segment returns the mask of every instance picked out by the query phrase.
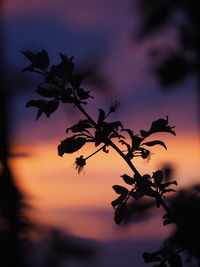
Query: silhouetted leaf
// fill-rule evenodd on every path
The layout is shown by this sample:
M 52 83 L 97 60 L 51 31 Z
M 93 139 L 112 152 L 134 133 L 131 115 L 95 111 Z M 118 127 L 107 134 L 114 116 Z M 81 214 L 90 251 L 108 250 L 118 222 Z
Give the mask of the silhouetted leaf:
M 48 68 L 50 61 L 49 63 L 49 58 L 47 52 L 43 49 L 42 51 L 37 53 L 35 57 L 35 66 L 39 68 L 44 69 Z
M 86 91 L 82 88 L 77 88 L 76 92 L 77 90 L 77 94 L 81 100 L 85 100 L 89 98 L 93 98 L 89 93 L 89 91 Z
M 132 151 L 136 150 L 140 145 L 143 140 L 143 138 L 137 135 L 134 135 L 133 131 L 129 129 L 122 129 L 122 131 L 126 131 L 129 135 L 132 141 L 131 151 L 132 149 Z
M 46 113 L 44 114 L 48 117 L 50 117 L 51 114 L 56 111 L 59 105 L 59 101 L 53 100 L 48 102 L 47 102 L 39 108 L 38 113 L 36 119 L 38 120 L 42 113 Z
M 63 156 L 64 153 L 73 153 L 77 151 L 86 143 L 86 139 L 81 137 L 71 136 L 73 137 L 70 137 L 62 141 L 61 142 L 59 146 L 58 144 L 58 154 L 59 156 Z
M 154 178 L 154 182 L 157 184 L 159 184 L 163 181 L 164 175 L 163 177 L 163 172 L 161 170 L 157 170 L 159 171 L 154 172 L 152 177 Z
M 74 68 L 74 63 L 71 61 L 73 61 L 73 57 L 68 58 L 66 55 L 59 53 L 59 55 L 61 59 L 61 61 L 62 61 L 60 65 L 59 65 L 62 70 L 67 76 L 65 76 L 66 78 L 70 77 L 70 79 L 71 79 Z
M 87 120 L 81 120 L 76 124 L 71 127 L 66 129 L 66 134 L 70 129 L 73 133 L 87 131 L 86 129 L 91 128 L 92 126 L 90 122 L 88 121 L 90 120 L 85 119 Z
M 114 185 L 113 188 L 117 194 L 128 194 L 129 190 L 126 188 L 122 186 L 118 185 Z
M 158 140 L 154 140 L 156 141 L 146 142 L 141 145 L 151 146 L 149 147 L 156 145 L 160 145 L 164 147 L 166 150 L 167 148 L 164 142 Z
M 131 147 L 128 143 L 123 140 L 118 141 L 123 145 L 125 145 L 127 149 L 127 152 L 129 152 L 125 155 L 130 159 L 134 158 L 133 157 L 133 153 L 131 149 Z
M 144 196 L 145 194 L 144 193 L 140 191 L 141 192 L 137 191 L 130 191 L 130 195 L 135 199 L 137 200 Z
M 133 151 L 138 149 L 138 148 L 143 140 L 144 139 L 137 135 L 134 135 L 132 139 L 132 149 Z
M 121 203 L 123 204 L 119 204 L 115 210 L 115 214 L 114 219 L 116 223 L 116 224 L 120 224 L 125 217 L 126 217 L 127 211 L 127 204 L 125 203 Z
M 135 183 L 135 180 L 129 176 L 125 174 L 121 176 L 126 184 L 127 184 L 131 185 Z
M 117 130 L 119 129 L 119 127 L 123 128 L 123 126 L 121 122 L 119 121 L 113 121 L 115 122 L 106 123 L 106 128 L 109 128 L 110 131 Z
M 168 193 L 171 192 L 176 192 L 176 190 L 172 189 L 164 189 L 163 191 L 162 189 L 162 194 Z
M 35 107 L 39 108 L 44 105 L 47 101 L 43 100 L 30 100 L 32 101 L 28 101 L 26 105 L 26 109 L 28 107 Z
M 58 97 L 60 95 L 61 91 L 55 87 L 53 88 L 49 88 L 44 86 L 46 85 L 39 85 L 37 89 L 37 93 L 41 96 L 46 97 L 50 97 L 50 98 L 54 97 Z
M 73 75 L 71 79 L 71 83 L 73 88 L 78 89 L 76 88 L 80 88 L 81 83 L 83 79 L 85 76 L 86 75 Z
M 48 68 L 49 64 L 49 58 L 47 52 L 43 49 L 41 52 L 35 53 L 32 52 L 27 50 L 28 51 L 21 51 L 21 53 L 27 57 L 31 62 L 33 66 L 33 67 L 38 68 L 44 69 Z
M 112 200 L 111 204 L 113 207 L 114 208 L 123 202 L 124 199 L 126 198 L 127 194 L 123 194 L 121 195 L 113 201 Z
M 61 99 L 63 103 L 74 103 L 75 101 L 75 99 L 72 95 L 72 88 L 67 88 L 63 93 L 62 91 Z
M 177 181 L 174 181 L 165 183 L 159 185 L 160 189 L 164 190 L 165 189 L 171 185 L 173 185 L 171 184 L 177 185 Z
M 176 135 L 174 131 L 172 129 L 176 126 L 172 126 L 172 127 L 168 125 L 168 116 L 166 116 L 166 119 L 159 119 L 155 121 L 153 121 L 148 135 L 153 134 L 151 133 L 162 132 L 168 132 L 174 135 Z
M 20 51 L 27 59 L 31 61 L 31 63 L 34 63 L 35 59 L 35 53 L 32 52 L 28 50 L 24 51 Z

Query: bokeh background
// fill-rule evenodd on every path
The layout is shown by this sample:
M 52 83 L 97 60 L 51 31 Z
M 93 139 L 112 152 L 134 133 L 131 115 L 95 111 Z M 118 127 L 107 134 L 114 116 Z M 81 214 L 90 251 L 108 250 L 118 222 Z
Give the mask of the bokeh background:
M 160 214 L 155 212 L 144 220 L 132 223 L 125 226 L 116 226 L 113 220 L 113 210 L 110 203 L 116 197 L 111 185 L 121 183 L 120 175 L 125 173 L 131 174 L 122 160 L 112 151 L 108 154 L 99 153 L 89 161 L 83 174 L 78 175 L 74 168 L 73 164 L 76 157 L 82 155 L 86 156 L 93 152 L 94 148 L 90 145 L 72 155 L 66 155 L 62 158 L 57 156 L 57 146 L 61 140 L 65 138 L 65 129 L 74 124 L 81 115 L 71 107 L 64 106 L 49 119 L 43 117 L 35 122 L 35 109 L 25 109 L 25 103 L 36 96 L 34 86 L 40 81 L 38 76 L 33 74 L 22 74 L 21 70 L 27 65 L 27 60 L 20 54 L 20 50 L 32 50 L 36 52 L 44 48 L 49 54 L 52 63 L 59 62 L 58 53 L 74 56 L 74 60 L 77 66 L 95 68 L 95 79 L 88 82 L 86 86 L 95 98 L 91 100 L 87 108 L 95 119 L 98 115 L 98 108 L 107 108 L 112 100 L 120 101 L 121 107 L 113 116 L 113 120 L 121 120 L 125 128 L 130 128 L 136 132 L 142 129 L 148 129 L 152 121 L 168 115 L 170 124 L 176 126 L 176 137 L 163 134 L 159 137 L 167 143 L 168 151 L 161 148 L 152 149 L 152 153 L 150 162 L 136 160 L 135 165 L 141 173 L 151 173 L 166 164 L 170 164 L 174 169 L 174 177 L 178 182 L 178 188 L 184 188 L 199 182 L 200 176 L 199 159 L 200 155 L 199 136 L 197 113 L 198 108 L 197 104 L 196 83 L 195 77 L 191 75 L 183 82 L 171 86 L 170 90 L 163 90 L 151 70 L 151 62 L 148 57 L 149 48 L 155 44 L 159 46 L 176 46 L 178 41 L 176 29 L 170 26 L 164 31 L 150 36 L 142 40 L 136 38 L 141 22 L 137 1 L 99 0 L 42 0 L 38 1 L 12 0 L 3 0 L 1 10 L 1 20 L 4 67 L 6 71 L 6 80 L 9 92 L 10 114 L 10 130 L 11 150 L 14 156 L 10 160 L 11 167 L 17 184 L 24 194 L 32 209 L 30 216 L 41 223 L 50 227 L 56 227 L 81 239 L 94 240 L 98 248 L 98 256 L 88 262 L 72 261 L 66 266 L 121 266 L 130 267 L 134 258 L 134 266 L 145 266 L 141 256 L 143 252 L 158 248 L 170 231 L 168 227 L 163 228 Z

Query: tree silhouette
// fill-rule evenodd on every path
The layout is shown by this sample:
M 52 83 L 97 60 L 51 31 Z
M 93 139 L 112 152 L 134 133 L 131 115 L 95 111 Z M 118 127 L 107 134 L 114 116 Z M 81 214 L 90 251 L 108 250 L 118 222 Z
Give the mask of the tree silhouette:
M 155 47 L 151 49 L 150 54 L 155 65 L 153 71 L 163 87 L 163 89 L 168 90 L 170 86 L 182 81 L 187 78 L 190 74 L 195 75 L 197 84 L 196 89 L 196 96 L 198 107 L 198 121 L 200 127 L 200 30 L 199 32 L 200 24 L 200 18 L 198 10 L 199 0 L 166 0 L 168 1 L 156 0 L 149 1 L 147 0 L 140 0 L 139 5 L 140 13 L 142 22 L 139 31 L 139 40 L 149 36 L 153 33 L 166 29 L 165 27 L 170 24 L 177 29 L 178 35 L 178 42 L 177 46 L 173 48 L 165 47 Z M 187 89 L 191 91 L 191 88 Z
M 33 107 L 37 109 L 36 119 L 38 120 L 42 115 L 49 117 L 56 111 L 61 104 L 71 104 L 81 112 L 85 119 L 80 119 L 77 123 L 66 129 L 67 136 L 71 132 L 72 135 L 61 141 L 58 147 L 58 155 L 71 154 L 79 150 L 87 143 L 93 143 L 97 150 L 90 155 L 86 157 L 82 155 L 75 159 L 75 166 L 78 172 L 81 172 L 90 158 L 100 152 L 109 153 L 110 148 L 114 149 L 119 156 L 127 163 L 131 170 L 132 175 L 124 174 L 120 176 L 126 185 L 126 187 L 114 184 L 113 189 L 117 193 L 118 197 L 111 203 L 114 209 L 114 219 L 116 224 L 120 224 L 127 218 L 130 209 L 128 200 L 132 199 L 136 201 L 147 197 L 152 199 L 157 208 L 162 207 L 166 213 L 163 217 L 163 225 L 178 224 L 178 219 L 175 215 L 173 207 L 170 207 L 165 198 L 166 193 L 176 191 L 170 186 L 177 185 L 176 181 L 169 180 L 166 173 L 159 169 L 151 174 L 141 175 L 132 162 L 137 156 L 146 159 L 150 157 L 150 147 L 159 145 L 166 149 L 166 145 L 163 141 L 157 140 L 150 141 L 146 139 L 157 133 L 163 132 L 175 135 L 173 127 L 169 125 L 168 117 L 159 119 L 153 122 L 148 130 L 141 130 L 137 135 L 130 129 L 124 128 L 120 121 L 108 121 L 109 116 L 118 108 L 119 104 L 115 102 L 111 104 L 107 111 L 99 109 L 98 119 L 94 120 L 91 115 L 87 113 L 85 106 L 92 97 L 89 91 L 83 88 L 84 75 L 76 74 L 76 70 L 73 58 L 59 53 L 60 61 L 57 65 L 51 65 L 48 54 L 44 49 L 36 54 L 31 51 L 22 51 L 22 53 L 31 63 L 22 71 L 27 71 L 39 74 L 41 77 L 41 83 L 37 85 L 36 93 L 40 96 L 41 99 L 31 100 L 26 104 L 26 107 Z M 159 266 L 165 266 L 166 261 L 172 266 L 181 266 L 182 262 L 180 253 L 187 248 L 178 248 L 174 246 L 169 250 L 163 249 L 155 253 L 144 253 L 144 258 L 145 262 L 149 262 L 160 261 Z M 119 146 L 114 141 L 118 138 Z

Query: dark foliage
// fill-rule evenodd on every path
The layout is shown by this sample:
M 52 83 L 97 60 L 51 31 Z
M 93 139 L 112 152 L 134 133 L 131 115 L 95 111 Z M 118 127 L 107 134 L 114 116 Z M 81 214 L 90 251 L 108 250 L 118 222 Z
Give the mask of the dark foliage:
M 153 199 L 153 205 L 158 207 L 162 206 L 166 210 L 167 214 L 164 218 L 164 225 L 175 222 L 170 209 L 164 201 L 165 194 L 169 192 L 176 191 L 170 186 L 177 185 L 176 181 L 171 181 L 167 180 L 163 171 L 159 170 L 151 174 L 147 174 L 141 175 L 131 161 L 136 157 L 140 157 L 144 159 L 149 159 L 150 155 L 150 148 L 154 146 L 159 145 L 166 149 L 167 148 L 164 142 L 159 140 L 145 140 L 155 133 L 166 132 L 175 135 L 174 126 L 169 126 L 168 117 L 159 119 L 152 122 L 151 127 L 147 130 L 142 130 L 136 135 L 131 129 L 125 128 L 120 121 L 108 121 L 108 117 L 119 107 L 119 103 L 112 103 L 108 110 L 99 109 L 98 117 L 96 121 L 87 113 L 84 107 L 92 97 L 89 91 L 85 90 L 82 86 L 84 75 L 75 75 L 75 66 L 73 62 L 73 57 L 68 57 L 59 53 L 61 61 L 59 64 L 51 66 L 43 64 L 36 62 L 34 58 L 39 58 L 45 55 L 47 64 L 48 55 L 43 51 L 35 54 L 29 51 L 21 51 L 31 62 L 31 67 L 26 68 L 26 71 L 36 72 L 42 75 L 42 83 L 38 86 L 37 94 L 43 97 L 42 99 L 29 101 L 25 107 L 34 107 L 38 109 L 36 119 L 38 119 L 43 112 L 48 118 L 58 108 L 59 104 L 68 103 L 79 109 L 81 113 L 85 116 L 85 120 L 79 120 L 77 123 L 66 129 L 68 135 L 71 131 L 73 134 L 62 141 L 58 146 L 58 155 L 62 156 L 65 154 L 74 153 L 83 147 L 86 143 L 90 142 L 94 143 L 95 148 L 101 146 L 93 153 L 86 157 L 82 155 L 76 159 L 74 164 L 79 174 L 85 166 L 88 159 L 97 153 L 101 151 L 108 153 L 111 146 L 126 162 L 133 173 L 132 175 L 124 174 L 121 177 L 125 183 L 129 188 L 119 185 L 114 185 L 112 189 L 117 193 L 118 197 L 111 203 L 114 209 L 114 219 L 117 224 L 121 224 L 129 215 L 129 210 L 128 199 L 136 201 L 145 197 Z M 117 138 L 119 144 L 119 148 L 112 140 Z M 145 255 L 145 260 L 148 261 L 149 256 Z M 177 261 L 177 256 L 170 261 Z M 51 98 L 51 100 L 46 100 L 46 98 Z

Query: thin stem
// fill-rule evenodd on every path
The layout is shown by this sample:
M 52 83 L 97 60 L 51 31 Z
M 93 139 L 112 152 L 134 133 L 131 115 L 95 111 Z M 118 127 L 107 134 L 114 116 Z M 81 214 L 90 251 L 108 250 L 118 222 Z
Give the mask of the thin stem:
M 82 107 L 80 104 L 76 104 L 77 108 L 81 111 L 92 124 L 95 128 L 98 128 L 98 125 L 96 123 L 91 117 Z
M 131 169 L 136 175 L 138 178 L 142 177 L 141 175 L 132 163 L 126 156 L 118 147 L 118 146 L 113 143 L 110 139 L 108 139 L 106 145 L 110 145 L 125 161 Z M 80 104 L 76 104 L 77 107 L 85 116 L 92 124 L 96 129 L 98 129 L 98 125 L 97 124 L 92 118 L 83 108 Z M 159 201 L 160 201 L 161 206 L 164 208 L 167 213 L 172 214 L 172 212 L 171 210 L 162 198 L 160 197 Z M 102 149 L 101 147 L 100 149 L 95 152 L 94 153 L 94 154 L 98 152 L 98 151 Z M 91 154 L 90 156 L 92 156 Z
M 88 159 L 100 151 L 106 146 L 104 144 L 103 146 L 90 155 L 84 159 L 87 160 Z
M 115 150 L 126 162 L 135 174 L 139 177 L 141 177 L 141 176 L 140 174 L 132 163 L 117 146 L 118 145 L 115 145 L 110 139 L 108 144 L 115 149 Z

